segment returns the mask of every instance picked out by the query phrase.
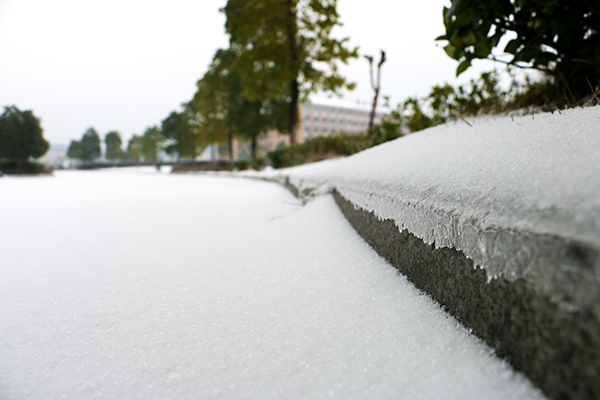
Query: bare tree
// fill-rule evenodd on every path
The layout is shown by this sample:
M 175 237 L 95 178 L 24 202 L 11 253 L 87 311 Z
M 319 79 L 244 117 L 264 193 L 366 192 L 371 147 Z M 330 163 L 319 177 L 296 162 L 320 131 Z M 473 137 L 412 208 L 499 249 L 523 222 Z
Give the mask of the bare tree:
M 374 60 L 372 56 L 367 55 L 363 56 L 369 61 L 370 67 L 370 73 L 371 85 L 375 93 L 370 116 L 368 128 L 370 132 L 374 124 L 374 120 L 380 89 L 381 68 L 382 64 L 386 61 L 386 56 L 385 51 L 381 50 L 381 58 L 378 64 L 377 69 L 377 84 L 375 84 L 374 76 L 373 71 L 373 62 Z

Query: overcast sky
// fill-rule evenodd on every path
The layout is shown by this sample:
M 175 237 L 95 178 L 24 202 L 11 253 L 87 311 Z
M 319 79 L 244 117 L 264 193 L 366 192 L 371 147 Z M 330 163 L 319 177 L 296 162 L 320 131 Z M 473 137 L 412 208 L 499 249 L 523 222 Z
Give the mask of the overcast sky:
M 227 0 L 0 0 L 0 106 L 15 105 L 21 109 L 31 109 L 42 121 L 46 139 L 55 144 L 67 144 L 73 139 L 80 139 L 87 127 L 94 126 L 102 137 L 110 130 L 118 130 L 126 141 L 134 133 L 140 134 L 149 126 L 156 124 L 194 95 L 197 82 L 204 74 L 217 48 L 227 47 L 228 39 L 224 32 L 225 17 L 219 10 Z M 379 58 L 379 49 L 386 50 L 388 58 L 382 72 L 382 95 L 389 95 L 394 104 L 411 96 L 425 96 L 433 85 L 459 82 L 454 77 L 457 64 L 446 56 L 442 47 L 433 40 L 443 33 L 442 9 L 450 0 L 399 1 L 395 0 L 338 0 L 338 9 L 344 26 L 336 31 L 336 36 L 350 36 L 352 46 L 359 46 L 361 55 L 372 54 Z M 361 57 L 342 69 L 345 76 L 358 85 L 356 91 L 343 95 L 346 100 L 367 102 L 372 98 L 367 61 Z M 459 79 L 463 82 L 495 66 L 487 61 L 481 61 Z

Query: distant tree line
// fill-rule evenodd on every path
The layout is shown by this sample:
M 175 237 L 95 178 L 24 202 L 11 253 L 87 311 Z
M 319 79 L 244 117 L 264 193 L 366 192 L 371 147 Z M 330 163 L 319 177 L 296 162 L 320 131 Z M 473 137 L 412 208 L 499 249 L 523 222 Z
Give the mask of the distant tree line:
M 358 56 L 357 48 L 349 47 L 348 38 L 339 39 L 332 37 L 332 30 L 341 25 L 336 0 L 229 0 L 221 10 L 226 16 L 225 30 L 229 37 L 229 47 L 216 51 L 207 71 L 197 83 L 197 93 L 177 111 L 173 111 L 157 126 L 148 128 L 143 135 L 134 135 L 124 150 L 119 132 L 107 132 L 105 142 L 107 160 L 156 160 L 160 151 L 181 159 L 193 159 L 211 144 L 227 145 L 230 156 L 234 138 L 250 142 L 252 157 L 256 158 L 258 136 L 271 130 L 289 134 L 293 145 L 298 121 L 298 104 L 317 90 L 335 92 L 355 87 L 338 73 L 338 65 Z M 499 87 L 496 73 L 486 73 L 469 84 L 456 87 L 450 85 L 436 86 L 426 98 L 409 98 L 398 106 L 384 123 L 369 128 L 370 143 L 379 143 L 401 135 L 403 130 L 413 132 L 452 119 L 492 112 L 502 112 L 521 107 L 552 109 L 585 104 L 591 96 L 597 101 L 600 91 L 600 3 L 586 0 L 556 0 L 551 2 L 534 0 L 493 0 L 487 1 L 451 0 L 451 6 L 443 9 L 445 33 L 437 39 L 447 42 L 444 49 L 449 56 L 458 61 L 457 76 L 467 70 L 475 59 L 488 59 L 505 62 L 512 66 L 540 71 L 546 76 L 540 81 L 517 84 L 515 79 L 507 91 Z M 101 156 L 98 134 L 90 128 L 80 140 L 71 143 L 68 156 L 90 162 Z M 505 60 L 492 53 L 506 34 L 516 35 L 504 48 Z M 376 106 L 380 88 L 379 73 L 376 80 L 372 78 Z M 385 62 L 384 52 L 377 68 Z M 367 57 L 373 67 L 373 58 Z
M 590 97 L 597 100 L 600 88 L 600 3 L 584 0 L 558 0 L 550 2 L 534 0 L 493 0 L 481 2 L 466 0 L 451 0 L 451 7 L 443 9 L 443 17 L 446 33 L 437 39 L 448 41 L 444 49 L 449 56 L 459 61 L 457 74 L 464 72 L 475 58 L 500 59 L 491 52 L 506 34 L 517 35 L 505 47 L 505 53 L 513 57 L 505 61 L 512 66 L 537 70 L 544 74 L 543 80 L 520 83 L 513 79 L 508 90 L 501 89 L 495 72 L 488 72 L 468 84 L 455 87 L 448 85 L 436 86 L 426 98 L 409 98 L 398 106 L 384 123 L 369 127 L 369 142 L 378 143 L 400 136 L 403 130 L 413 132 L 453 119 L 485 113 L 502 112 L 522 107 L 531 107 L 544 110 L 587 104 Z M 227 143 L 230 150 L 233 137 L 249 141 L 254 159 L 258 135 L 272 129 L 290 134 L 290 144 L 294 144 L 299 102 L 318 90 L 334 92 L 354 86 L 338 73 L 337 66 L 358 56 L 357 49 L 349 47 L 347 38 L 341 39 L 332 38 L 331 31 L 340 24 L 336 0 L 228 0 L 222 11 L 226 17 L 225 29 L 229 37 L 229 48 L 217 50 L 207 73 L 197 82 L 198 89 L 192 100 L 185 105 L 186 113 L 194 118 L 199 141 L 206 143 Z M 372 79 L 376 106 L 380 88 L 379 78 Z M 384 52 L 377 67 L 386 62 Z
M 221 10 L 226 16 L 226 31 L 229 36 L 229 48 L 217 50 L 207 71 L 197 84 L 197 91 L 191 100 L 184 104 L 181 111 L 173 111 L 162 122 L 161 126 L 149 128 L 142 136 L 134 135 L 125 150 L 121 150 L 120 137 L 116 131 L 105 136 L 106 159 L 156 160 L 159 149 L 180 159 L 193 159 L 211 144 L 227 144 L 230 156 L 234 137 L 251 143 L 252 158 L 256 156 L 258 135 L 273 129 L 290 134 L 290 142 L 294 141 L 294 133 L 298 124 L 298 103 L 317 90 L 336 92 L 343 88 L 351 89 L 355 86 L 338 73 L 337 62 L 345 63 L 358 56 L 357 49 L 348 47 L 348 38 L 340 39 L 332 38 L 331 31 L 341 25 L 336 0 L 229 0 Z M 91 161 L 99 157 L 100 139 L 91 127 L 79 141 L 72 141 L 68 154 L 70 158 Z
M 200 154 L 207 144 L 201 147 L 198 133 L 187 111 L 179 112 L 173 111 L 168 117 L 163 120 L 161 126 L 148 127 L 142 135 L 134 134 L 128 142 L 127 147 L 123 149 L 123 140 L 119 131 L 110 131 L 104 136 L 105 150 L 103 155 L 100 135 L 93 127 L 87 129 L 80 140 L 72 140 L 67 151 L 67 157 L 84 162 L 94 162 L 103 156 L 110 161 L 119 161 L 123 160 L 134 161 L 158 161 L 161 150 L 178 159 L 194 159 Z

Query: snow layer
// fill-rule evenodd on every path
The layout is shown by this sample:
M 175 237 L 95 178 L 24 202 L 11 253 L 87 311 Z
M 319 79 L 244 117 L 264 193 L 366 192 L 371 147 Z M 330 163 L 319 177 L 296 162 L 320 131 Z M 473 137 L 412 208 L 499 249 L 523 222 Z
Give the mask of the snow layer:
M 356 234 L 328 195 L 303 206 L 281 186 L 266 182 L 193 176 L 172 176 L 145 170 L 141 172 L 58 172 L 54 178 L 0 178 L 0 268 L 0 399 L 314 399 L 325 398 L 352 399 L 487 399 L 542 398 L 541 394 L 435 304 L 406 281 Z
M 279 179 L 289 181 L 305 193 L 324 193 L 334 188 L 357 206 L 373 212 L 382 219 L 393 219 L 400 229 L 406 229 L 429 244 L 462 250 L 480 266 L 484 267 L 490 279 L 501 276 L 510 280 L 524 278 L 538 290 L 568 307 L 592 309 L 600 316 L 600 107 L 596 107 L 520 117 L 512 116 L 479 118 L 435 127 L 368 150 L 351 157 L 288 169 L 279 174 Z

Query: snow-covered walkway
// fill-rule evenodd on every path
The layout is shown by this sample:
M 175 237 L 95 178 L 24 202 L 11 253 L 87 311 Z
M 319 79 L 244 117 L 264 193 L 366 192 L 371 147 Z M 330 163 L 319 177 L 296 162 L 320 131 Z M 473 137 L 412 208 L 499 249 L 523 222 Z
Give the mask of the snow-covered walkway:
M 493 399 L 542 398 L 538 391 L 514 372 L 375 253 L 348 224 L 329 195 L 317 198 L 304 206 L 282 187 L 272 183 L 212 177 L 165 175 L 147 169 L 98 172 L 62 172 L 51 178 L 0 178 L 0 399 L 319 399 Z

